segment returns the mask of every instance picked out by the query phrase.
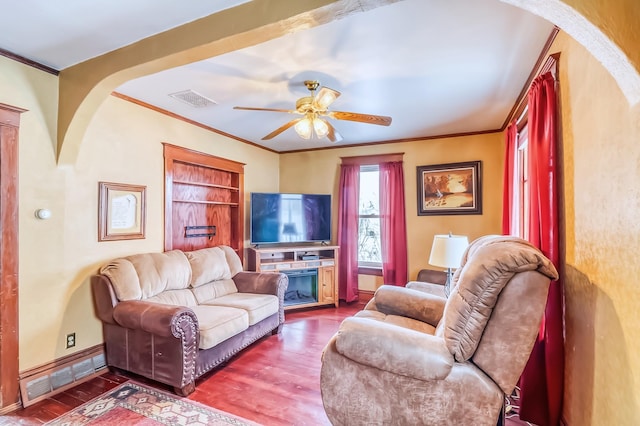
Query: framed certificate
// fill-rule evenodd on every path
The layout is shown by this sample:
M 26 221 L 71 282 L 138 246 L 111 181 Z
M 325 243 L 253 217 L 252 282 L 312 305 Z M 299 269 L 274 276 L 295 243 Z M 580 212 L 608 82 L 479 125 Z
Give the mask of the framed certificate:
M 146 192 L 146 186 L 133 185 L 103 182 L 99 182 L 99 206 L 98 229 L 98 241 L 141 239 L 145 238 Z

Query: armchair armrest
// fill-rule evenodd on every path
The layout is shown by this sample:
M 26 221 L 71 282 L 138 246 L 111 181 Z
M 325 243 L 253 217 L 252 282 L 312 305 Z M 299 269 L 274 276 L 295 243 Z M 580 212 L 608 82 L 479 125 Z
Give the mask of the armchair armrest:
M 406 288 L 417 290 L 434 295 L 446 298 L 444 291 L 445 287 L 443 285 L 436 283 L 417 281 L 411 281 L 406 284 Z
M 376 292 L 374 297 L 377 309 L 383 313 L 407 317 L 424 322 L 436 327 L 441 319 L 446 302 L 445 298 L 427 293 L 422 291 L 387 285 L 382 285 Z
M 440 380 L 447 377 L 454 363 L 453 355 L 448 351 L 442 338 L 391 324 L 365 318 L 352 317 L 343 320 L 336 338 L 336 350 L 344 356 L 354 361 L 396 374 L 423 380 Z
M 113 309 L 113 317 L 116 323 L 122 327 L 130 329 L 141 330 L 158 336 L 169 337 L 173 336 L 177 338 L 192 335 L 197 343 L 198 320 L 194 312 L 187 307 L 181 306 L 166 305 L 157 303 L 136 300 L 119 302 Z M 185 326 L 196 332 L 185 333 Z
M 238 272 L 233 278 L 234 281 L 239 292 L 244 293 L 269 294 L 284 298 L 284 294 L 288 285 L 288 278 L 285 274 L 279 273 L 242 272 Z

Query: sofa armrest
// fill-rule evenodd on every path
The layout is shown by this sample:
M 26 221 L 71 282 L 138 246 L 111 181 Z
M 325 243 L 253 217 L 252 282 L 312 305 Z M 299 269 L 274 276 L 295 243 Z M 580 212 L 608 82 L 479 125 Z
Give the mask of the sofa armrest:
M 198 321 L 194 312 L 187 307 L 161 304 L 157 303 L 136 300 L 119 302 L 113 309 L 113 317 L 116 323 L 122 327 L 137 330 L 141 330 L 158 336 L 179 338 L 186 335 L 193 336 L 196 342 L 198 341 Z M 183 327 L 189 327 L 196 332 L 185 334 Z
M 285 292 L 288 286 L 288 279 L 287 275 L 280 273 L 241 272 L 238 272 L 233 278 L 239 293 L 246 293 L 269 294 L 277 296 L 279 305 L 278 314 L 279 320 L 279 324 L 283 324 L 285 320 L 284 315 L 284 298 Z
M 451 370 L 454 363 L 454 358 L 447 348 L 442 338 L 392 324 L 365 318 L 350 317 L 344 320 L 336 336 L 336 350 L 344 356 L 354 361 L 396 374 L 423 380 L 440 380 L 446 378 Z
M 419 272 L 415 281 L 437 284 L 444 286 L 446 282 L 447 278 L 447 274 L 445 271 L 437 270 L 425 269 L 419 270 Z
M 104 323 L 115 324 L 113 317 L 113 309 L 118 303 L 113 287 L 109 279 L 103 275 L 93 275 L 91 278 L 91 285 L 96 313 L 99 319 Z
M 420 321 L 425 322 L 435 327 L 437 326 L 442 316 L 446 302 L 445 298 L 421 291 L 388 285 L 382 285 L 376 292 L 374 296 L 377 310 L 386 314 L 397 315 L 411 318 Z
M 238 272 L 233 278 L 239 293 L 271 294 L 284 298 L 284 293 L 288 285 L 288 278 L 285 274 L 279 273 L 242 272 Z

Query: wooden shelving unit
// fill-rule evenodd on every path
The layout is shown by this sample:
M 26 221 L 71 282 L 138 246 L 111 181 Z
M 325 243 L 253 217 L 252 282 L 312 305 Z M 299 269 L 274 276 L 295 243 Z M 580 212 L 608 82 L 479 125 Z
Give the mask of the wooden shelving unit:
M 317 269 L 318 282 L 317 294 L 318 302 L 299 304 L 286 307 L 285 309 L 294 309 L 325 305 L 333 305 L 338 307 L 339 303 L 338 292 L 338 246 L 302 246 L 286 247 L 270 247 L 260 248 L 249 247 L 248 252 L 248 270 L 262 272 L 285 272 L 295 270 L 302 270 Z M 303 259 L 303 257 L 318 257 L 311 259 Z
M 243 258 L 244 224 L 244 164 L 169 144 L 164 143 L 165 171 L 165 250 L 178 249 L 187 251 L 220 245 L 229 245 Z

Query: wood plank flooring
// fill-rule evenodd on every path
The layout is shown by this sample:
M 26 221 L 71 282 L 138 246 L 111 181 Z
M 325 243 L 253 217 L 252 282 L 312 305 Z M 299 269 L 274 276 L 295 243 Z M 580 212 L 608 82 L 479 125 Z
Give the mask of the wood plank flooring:
M 324 308 L 286 313 L 286 322 L 280 335 L 263 338 L 240 353 L 222 367 L 198 379 L 196 391 L 188 398 L 204 404 L 268 426 L 291 425 L 331 425 L 322 406 L 319 383 L 320 371 L 320 354 L 326 343 L 338 328 L 341 321 L 361 309 L 363 304 L 356 303 L 338 308 Z M 136 380 L 166 391 L 171 389 L 140 377 L 121 374 L 106 373 L 101 376 L 26 408 L 0 417 L 0 425 L 39 425 L 57 417 L 130 379 Z M 506 421 L 509 426 L 523 425 L 527 423 L 512 418 Z

